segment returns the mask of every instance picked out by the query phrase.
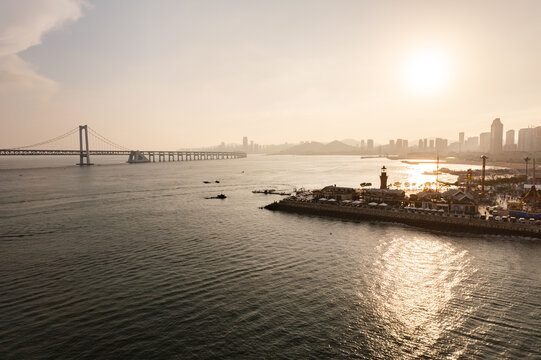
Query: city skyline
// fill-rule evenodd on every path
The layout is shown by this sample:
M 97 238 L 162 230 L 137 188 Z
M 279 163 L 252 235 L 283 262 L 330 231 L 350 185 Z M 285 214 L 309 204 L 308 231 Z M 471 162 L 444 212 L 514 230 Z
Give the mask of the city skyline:
M 340 1 L 332 4 L 321 1 L 277 2 L 273 3 L 236 1 L 225 4 L 220 2 L 130 1 L 27 0 L 0 3 L 0 142 L 5 148 L 47 139 L 79 124 L 89 124 L 125 146 L 137 148 L 170 148 L 208 146 L 218 143 L 237 141 L 238 133 L 247 134 L 261 143 L 296 142 L 308 139 L 326 141 L 347 137 L 365 138 L 364 133 L 380 143 L 391 137 L 412 139 L 433 136 L 448 138 L 467 126 L 476 134 L 484 131 L 486 120 L 501 117 L 509 128 L 519 129 L 540 123 L 541 111 L 538 101 L 541 96 L 541 47 L 538 43 L 541 27 L 537 15 L 541 10 L 541 3 L 534 1 L 478 1 L 465 3 L 417 1 L 414 6 L 399 1 L 377 2 Z
M 469 132 L 463 131 L 459 132 L 457 138 L 444 138 L 435 136 L 422 138 L 415 140 L 398 138 L 379 143 L 370 138 L 358 139 L 353 137 L 338 139 L 321 143 L 325 144 L 337 141 L 371 152 L 380 153 L 383 147 L 399 153 L 415 151 L 439 152 L 444 154 L 448 152 L 482 152 L 494 154 L 522 151 L 530 152 L 541 151 L 541 126 L 532 126 L 520 129 L 506 129 L 500 118 L 495 118 L 490 127 L 490 131 L 485 131 L 480 134 L 466 137 Z M 223 142 L 219 145 L 212 146 L 209 148 L 233 148 L 251 153 L 265 152 L 269 149 L 280 148 L 314 142 L 313 140 L 302 140 L 296 143 L 260 144 L 247 136 L 243 136 L 241 144 L 235 142 L 227 143 Z M 521 134 L 517 138 L 516 134 Z

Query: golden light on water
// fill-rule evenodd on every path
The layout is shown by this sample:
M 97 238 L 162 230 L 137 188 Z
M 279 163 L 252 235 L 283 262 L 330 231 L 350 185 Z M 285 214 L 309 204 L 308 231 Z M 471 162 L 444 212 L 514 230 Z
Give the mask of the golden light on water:
M 432 346 L 445 333 L 460 326 L 466 317 L 468 309 L 453 313 L 448 312 L 451 304 L 468 296 L 457 289 L 465 289 L 464 284 L 475 271 L 469 260 L 468 254 L 465 250 L 460 251 L 448 244 L 433 238 L 415 237 L 417 238 L 397 238 L 381 244 L 378 249 L 379 255 L 373 264 L 373 270 L 369 275 L 375 277 L 367 280 L 372 285 L 371 294 L 377 316 L 385 320 L 388 325 L 385 331 L 399 342 L 403 341 L 416 344 L 415 348 L 406 350 L 420 356 L 428 354 Z
M 436 189 L 436 180 L 451 183 L 456 182 L 457 176 L 439 172 L 439 179 L 436 175 L 436 170 L 437 168 L 436 161 L 433 162 L 423 162 L 410 165 L 399 174 L 398 174 L 400 181 L 400 188 L 407 191 L 416 192 L 425 188 Z M 443 185 L 440 182 L 439 186 L 441 190 Z M 440 170 L 442 166 L 440 163 Z

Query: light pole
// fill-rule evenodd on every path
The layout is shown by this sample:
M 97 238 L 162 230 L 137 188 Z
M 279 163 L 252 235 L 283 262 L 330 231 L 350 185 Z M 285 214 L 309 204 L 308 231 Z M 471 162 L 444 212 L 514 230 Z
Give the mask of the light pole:
M 482 195 L 484 195 L 485 177 L 485 166 L 487 157 L 486 155 L 482 155 L 481 158 L 483 160 L 482 167 L 482 176 L 481 191 Z
M 525 157 L 524 159 L 526 166 L 526 182 L 525 180 L 526 184 L 528 180 L 528 163 L 531 159 L 529 157 Z

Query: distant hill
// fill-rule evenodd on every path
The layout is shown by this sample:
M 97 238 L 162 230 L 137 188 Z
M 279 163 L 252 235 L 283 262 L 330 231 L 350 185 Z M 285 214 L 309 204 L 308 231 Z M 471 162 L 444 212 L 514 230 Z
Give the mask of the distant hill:
M 339 141 L 347 145 L 349 145 L 355 147 L 357 147 L 361 145 L 361 142 L 357 140 L 351 138 L 347 138 L 349 139 L 344 139 Z
M 315 142 L 308 142 L 297 145 L 277 153 L 283 155 L 354 155 L 362 153 L 359 148 L 345 144 L 342 142 L 336 140 L 330 143 L 326 144 Z

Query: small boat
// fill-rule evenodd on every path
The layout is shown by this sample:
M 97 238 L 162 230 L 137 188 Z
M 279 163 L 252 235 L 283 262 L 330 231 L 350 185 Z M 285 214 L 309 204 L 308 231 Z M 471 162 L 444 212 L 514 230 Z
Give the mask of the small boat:
M 203 183 L 208 184 L 211 182 L 209 181 L 203 181 Z
M 225 199 L 228 197 L 222 193 L 223 194 L 216 195 L 218 196 L 205 197 L 205 199 Z
M 216 180 L 215 183 L 220 183 L 220 181 L 218 180 Z
M 285 196 L 287 195 L 291 195 L 291 193 L 290 192 L 280 191 L 280 192 L 275 189 L 265 189 L 261 190 L 253 190 L 252 193 L 257 193 L 269 195 L 281 195 Z

